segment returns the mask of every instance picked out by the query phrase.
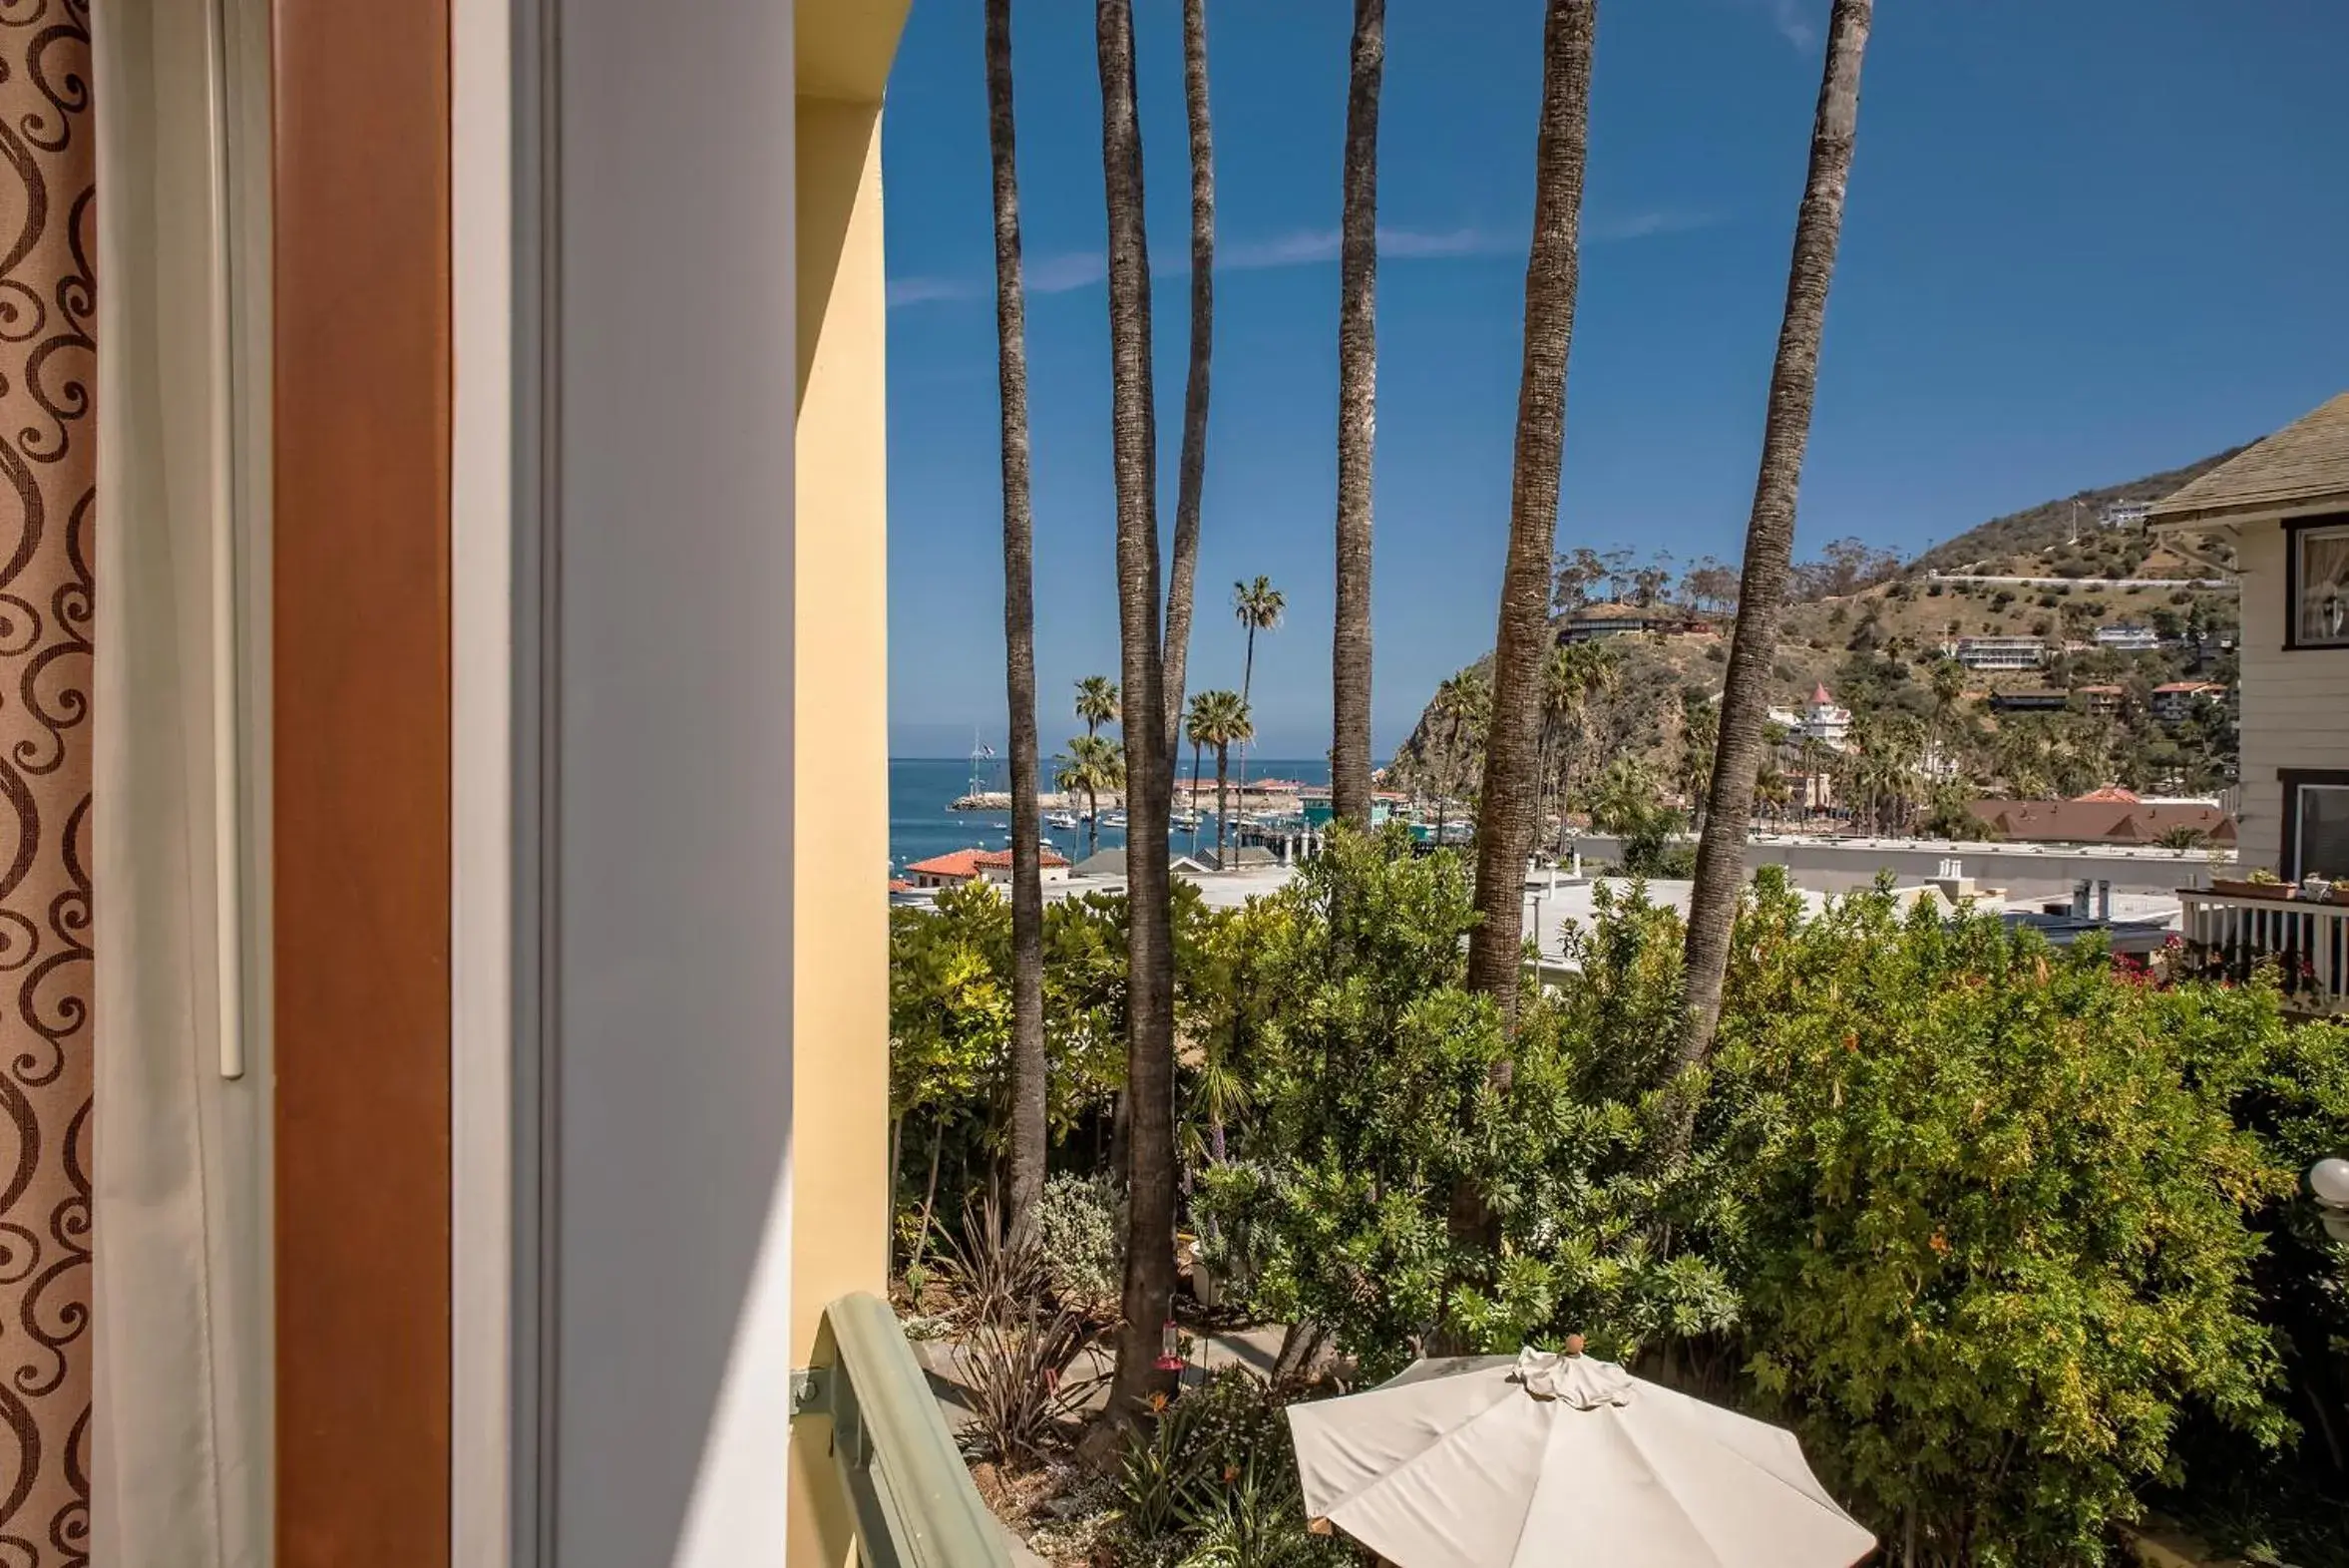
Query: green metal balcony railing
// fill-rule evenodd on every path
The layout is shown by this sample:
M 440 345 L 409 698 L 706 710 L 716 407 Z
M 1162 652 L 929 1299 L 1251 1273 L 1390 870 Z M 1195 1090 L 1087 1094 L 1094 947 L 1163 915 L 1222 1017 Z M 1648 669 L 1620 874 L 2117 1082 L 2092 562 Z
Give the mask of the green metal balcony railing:
M 817 1364 L 794 1377 L 793 1417 L 830 1416 L 833 1460 L 853 1510 L 862 1561 L 873 1568 L 1010 1568 L 1003 1530 L 981 1501 L 922 1370 L 888 1304 L 871 1294 L 853 1293 L 829 1304 L 818 1343 Z

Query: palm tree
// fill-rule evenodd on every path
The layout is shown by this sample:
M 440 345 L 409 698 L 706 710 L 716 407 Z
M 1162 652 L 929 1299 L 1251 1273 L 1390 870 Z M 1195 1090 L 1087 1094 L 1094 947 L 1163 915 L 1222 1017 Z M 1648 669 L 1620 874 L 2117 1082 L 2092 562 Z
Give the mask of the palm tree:
M 1828 749 L 1818 737 L 1806 733 L 1798 744 L 1799 758 L 1805 781 L 1803 808 L 1806 814 L 1817 810 L 1821 804 L 1818 782 L 1827 765 Z
M 1597 0 L 1548 0 L 1543 33 L 1543 83 L 1536 154 L 1534 218 L 1525 281 L 1524 331 L 1508 544 L 1501 589 L 1477 839 L 1476 903 L 1481 918 L 1470 934 L 1467 985 L 1492 995 L 1504 1018 L 1513 1021 L 1523 965 L 1523 881 L 1536 824 L 1542 662 L 1552 639 L 1549 615 L 1565 407 L 1565 381 L 1578 287 L 1578 235 L 1588 139 L 1589 95 Z
M 1279 628 L 1285 612 L 1285 595 L 1265 577 L 1260 575 L 1250 584 L 1235 583 L 1233 597 L 1235 616 L 1244 629 L 1246 638 L 1243 681 L 1240 696 L 1244 703 L 1251 701 L 1254 641 L 1259 630 L 1271 631 Z M 1246 751 L 1243 747 L 1240 775 L 1240 787 L 1244 799 L 1246 786 Z
M 1119 685 L 1107 676 L 1095 674 L 1084 677 L 1076 683 L 1075 714 L 1086 726 L 1088 735 L 1095 734 L 1101 724 L 1117 720 L 1122 712 Z
M 1202 698 L 1205 693 L 1192 696 L 1187 713 L 1187 735 L 1194 748 L 1194 764 L 1191 782 L 1189 809 L 1195 824 L 1198 816 L 1201 775 L 1201 752 L 1205 742 L 1202 726 Z M 1196 849 L 1197 827 L 1193 827 L 1193 848 Z
M 1241 694 L 1224 689 L 1200 693 L 1191 707 L 1189 735 L 1195 746 L 1203 743 L 1216 752 L 1218 759 L 1218 825 L 1216 839 L 1218 868 L 1228 867 L 1226 844 L 1230 814 L 1227 789 L 1230 752 L 1235 745 L 1242 745 L 1254 736 L 1249 706 Z
M 1631 756 L 1619 756 L 1610 762 L 1595 781 L 1588 805 L 1594 828 L 1611 835 L 1628 836 L 1650 821 L 1657 812 L 1658 782 L 1645 763 Z
M 1697 864 L 1686 946 L 1687 1007 L 1679 1055 L 1684 1069 L 1700 1065 L 1712 1048 L 1743 876 L 1743 857 L 1791 554 L 1800 472 L 1815 393 L 1825 303 L 1833 271 L 1856 131 L 1860 74 L 1873 0 L 1833 0 L 1804 193 L 1796 224 L 1783 316 L 1769 391 L 1762 453 L 1749 526 L 1738 609 L 1722 705 L 1721 733 Z M 1691 1095 L 1675 1094 L 1664 1152 L 1675 1163 L 1684 1151 L 1696 1107 Z
M 1613 651 L 1605 641 L 1570 645 L 1566 651 L 1573 653 L 1578 671 L 1579 692 L 1573 699 L 1573 716 L 1585 720 L 1580 733 L 1568 735 L 1561 760 L 1559 790 L 1560 825 L 1559 850 L 1563 853 L 1565 838 L 1564 812 L 1575 781 L 1575 761 L 1591 740 L 1587 720 L 1594 703 L 1602 697 L 1610 696 L 1620 689 L 1621 671 Z
M 1098 850 L 1099 796 L 1103 791 L 1117 792 L 1125 788 L 1126 770 L 1122 748 L 1116 738 L 1091 734 L 1070 739 L 1066 758 L 1062 760 L 1055 774 L 1055 788 L 1068 792 L 1081 792 L 1087 796 L 1087 856 Z
M 1371 809 L 1370 706 L 1371 470 L 1375 396 L 1375 306 L 1378 102 L 1382 78 L 1384 0 L 1355 0 L 1343 180 L 1335 623 L 1333 653 L 1334 738 L 1332 750 L 1332 807 L 1336 818 L 1367 828 Z
M 1168 828 L 1171 775 L 1165 764 L 1170 742 L 1161 645 L 1160 548 L 1155 508 L 1155 430 L 1151 380 L 1149 256 L 1146 236 L 1142 153 L 1136 97 L 1131 0 L 1096 0 L 1097 67 L 1101 92 L 1119 615 L 1127 780 L 1128 978 L 1127 1088 L 1129 1110 L 1127 1234 L 1116 1360 L 1104 1431 L 1123 1428 L 1153 1393 L 1170 1391 L 1172 1381 L 1158 1367 L 1161 1325 L 1170 1320 L 1175 1277 L 1174 1025 Z
M 1772 819 L 1782 817 L 1791 794 L 1783 766 L 1783 755 L 1790 734 L 1785 726 L 1773 720 L 1764 727 L 1764 755 L 1757 773 L 1757 800 L 1766 807 Z M 1719 708 L 1715 708 L 1716 745 Z
M 1105 675 L 1093 674 L 1076 681 L 1075 715 L 1086 725 L 1087 739 L 1096 736 L 1101 725 L 1121 719 L 1122 705 L 1119 684 Z M 1117 784 L 1100 783 L 1088 795 L 1087 824 L 1089 855 L 1097 850 L 1098 824 L 1098 789 L 1123 789 L 1123 763 L 1121 757 L 1115 769 Z M 1096 773 L 1105 777 L 1110 770 L 1100 769 Z
M 1048 1142 L 1046 1060 L 1043 1022 L 1038 754 L 1034 654 L 1033 556 L 1020 229 L 1016 177 L 1009 0 L 985 0 L 984 51 L 993 186 L 1003 521 L 1004 604 L 1011 822 L 1012 1030 L 1011 1034 L 1008 1223 L 1015 1232 L 1025 1227 L 1043 1190 Z
M 1190 343 L 1171 568 L 1167 593 L 1163 655 L 1170 765 L 1178 751 L 1179 725 L 1183 712 L 1205 467 L 1212 343 L 1215 200 L 1213 150 L 1209 109 L 1205 0 L 1183 0 L 1185 87 L 1191 178 Z
M 1546 821 L 1554 809 L 1562 816 L 1563 806 L 1558 778 L 1563 739 L 1560 731 L 1581 712 L 1585 694 L 1578 650 L 1590 644 L 1560 644 L 1552 647 L 1543 662 L 1540 704 L 1541 788 L 1545 795 L 1538 814 Z
M 1491 710 L 1490 687 L 1479 671 L 1471 669 L 1455 673 L 1439 684 L 1433 706 L 1442 734 L 1433 771 L 1436 794 L 1435 845 L 1440 848 L 1444 842 L 1448 803 L 1459 788 L 1468 758 L 1482 745 Z
M 1720 711 L 1718 701 L 1692 693 L 1684 695 L 1682 752 L 1678 784 L 1698 820 L 1695 826 L 1702 830 L 1703 795 L 1711 774 L 1713 758 L 1718 747 Z

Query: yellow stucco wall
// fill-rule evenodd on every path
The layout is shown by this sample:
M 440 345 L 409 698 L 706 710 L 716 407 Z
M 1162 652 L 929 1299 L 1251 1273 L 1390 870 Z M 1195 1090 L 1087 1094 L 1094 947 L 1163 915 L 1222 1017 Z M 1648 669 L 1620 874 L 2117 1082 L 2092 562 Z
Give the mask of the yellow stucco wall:
M 794 1364 L 810 1365 L 825 1304 L 847 1292 L 885 1290 L 887 1261 L 887 925 L 888 797 L 886 719 L 886 316 L 880 169 L 881 96 L 906 0 L 800 0 L 796 165 L 799 359 L 795 505 L 794 1110 L 792 1297 Z M 854 1535 L 832 1468 L 829 1422 L 803 1419 L 794 1430 L 789 1561 L 795 1567 L 852 1561 Z

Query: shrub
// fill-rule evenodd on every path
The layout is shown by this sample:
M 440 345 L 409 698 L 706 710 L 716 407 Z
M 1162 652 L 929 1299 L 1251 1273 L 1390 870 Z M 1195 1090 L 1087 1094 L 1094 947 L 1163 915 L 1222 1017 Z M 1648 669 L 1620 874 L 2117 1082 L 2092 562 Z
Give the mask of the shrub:
M 939 1273 L 955 1300 L 955 1313 L 970 1325 L 1015 1322 L 1045 1300 L 1049 1282 L 1049 1269 L 1036 1231 L 1006 1235 L 997 1206 L 990 1198 L 981 1205 L 965 1209 L 961 1236 L 949 1238 L 949 1251 Z
M 985 1454 L 1011 1464 L 1034 1459 L 1062 1421 L 1081 1405 L 1091 1380 L 1069 1379 L 1067 1372 L 1092 1337 L 1083 1321 L 1074 1313 L 1031 1305 L 1014 1313 L 977 1323 L 955 1355 L 968 1395 L 973 1425 L 965 1440 Z
M 1116 1182 L 1106 1173 L 1089 1177 L 1061 1172 L 1050 1177 L 1033 1213 L 1035 1236 L 1051 1291 L 1062 1306 L 1096 1319 L 1114 1316 L 1121 1290 L 1123 1262 L 1121 1204 Z
M 2272 991 L 2161 990 L 2121 978 L 2095 943 L 2058 953 L 1985 917 L 1946 923 L 1922 906 L 1903 919 L 1885 894 L 1855 896 L 1809 922 L 1783 892 L 1765 892 L 1742 934 L 1714 1108 L 1745 1116 L 1757 1162 L 1747 1306 L 1756 1383 L 1801 1419 L 1822 1469 L 1888 1537 L 1911 1532 L 1938 1560 L 2046 1564 L 2102 1564 L 2111 1522 L 2136 1514 L 2135 1487 L 2165 1474 L 2174 1426 L 2194 1408 L 2268 1446 L 2286 1430 L 2268 1395 L 2279 1372 L 2275 1349 L 2253 1314 L 2252 1267 L 2262 1246 L 2245 1219 L 2289 1192 L 2289 1175 L 2226 1111 L 2285 1041 Z
M 1282 1404 L 1255 1375 L 1234 1367 L 1183 1392 L 1131 1434 L 1119 1474 L 1120 1525 L 1116 1536 L 1122 1560 L 1139 1564 L 1180 1564 L 1202 1568 L 1287 1568 L 1361 1561 L 1355 1550 L 1344 1542 L 1311 1534 L 1303 1509 L 1290 1431 Z

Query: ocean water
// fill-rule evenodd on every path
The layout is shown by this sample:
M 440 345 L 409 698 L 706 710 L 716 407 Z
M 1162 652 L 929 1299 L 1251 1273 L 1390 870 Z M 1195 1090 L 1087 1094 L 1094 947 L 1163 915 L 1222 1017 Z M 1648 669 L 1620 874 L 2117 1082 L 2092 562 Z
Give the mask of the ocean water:
M 902 870 L 908 863 L 970 847 L 1008 848 L 1010 821 L 1007 813 L 959 813 L 949 810 L 951 803 L 972 790 L 975 766 L 970 758 L 893 758 L 890 763 L 890 848 L 892 872 Z M 1246 771 L 1251 779 L 1276 778 L 1325 785 L 1329 779 L 1326 760 L 1249 757 Z M 1072 830 L 1044 829 L 1044 840 L 1072 861 L 1082 858 L 1088 847 L 1084 828 Z M 1207 819 L 1198 838 L 1212 848 L 1214 780 L 1212 758 L 1205 760 L 1199 794 L 1200 808 Z M 1006 765 L 1000 758 L 979 765 L 981 789 L 1008 790 Z M 1178 808 L 1189 805 L 1191 761 L 1186 753 L 1179 765 L 1176 798 Z M 1123 844 L 1123 830 L 1104 826 L 1099 831 L 1100 848 Z M 1178 831 L 1171 840 L 1178 850 L 1191 848 L 1192 834 Z

